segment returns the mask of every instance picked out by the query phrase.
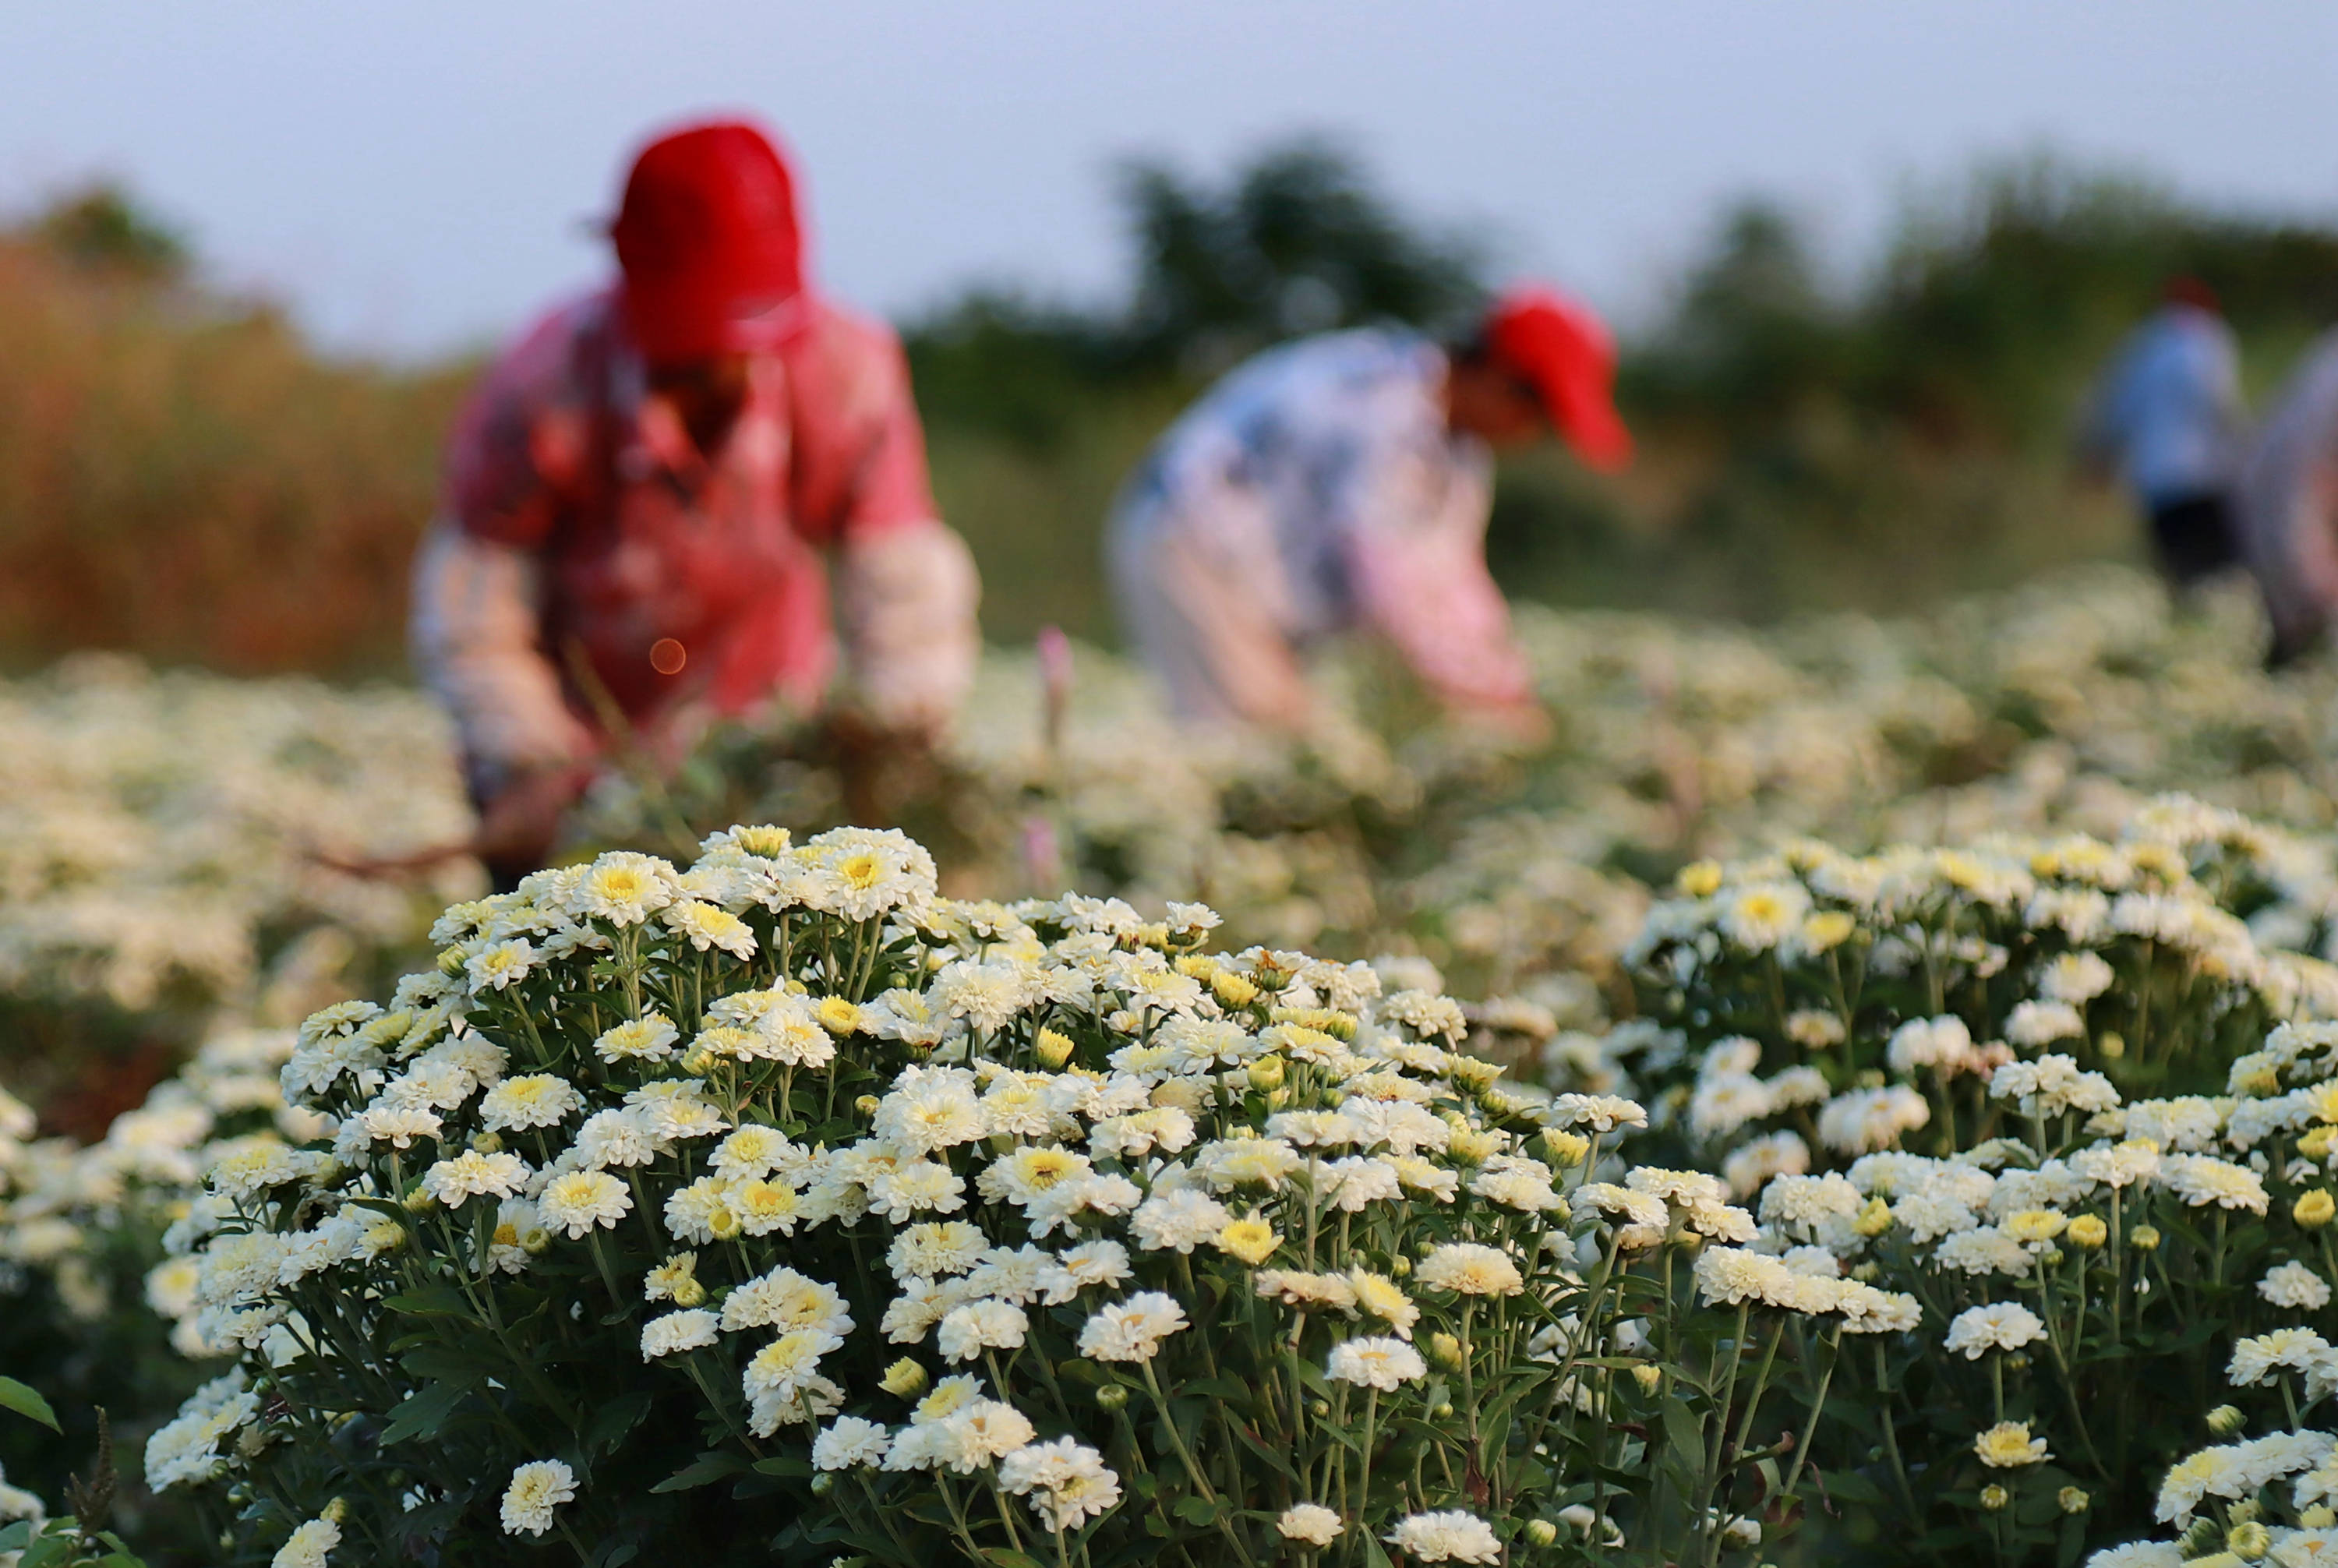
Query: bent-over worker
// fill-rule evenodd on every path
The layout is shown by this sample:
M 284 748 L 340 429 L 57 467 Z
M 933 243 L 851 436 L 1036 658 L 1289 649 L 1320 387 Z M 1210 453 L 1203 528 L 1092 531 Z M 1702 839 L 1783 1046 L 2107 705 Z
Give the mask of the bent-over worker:
M 1593 466 L 1612 469 L 1628 460 L 1631 441 L 1612 403 L 1613 352 L 1606 332 L 1586 309 L 1545 289 L 1503 297 L 1467 343 L 1449 348 L 1410 330 L 1365 328 L 1304 339 L 1268 350 L 1231 372 L 1169 429 L 1124 488 L 1108 526 L 1107 555 L 1125 626 L 1185 720 L 1303 728 L 1314 705 L 1302 661 L 1311 646 L 1337 632 L 1360 630 L 1384 639 L 1456 717 L 1528 734 L 1544 724 L 1504 602 L 1483 557 L 1496 450 L 1526 445 L 1554 429 Z
M 521 337 L 486 373 L 451 436 L 442 507 L 416 563 L 412 646 L 426 681 L 456 716 L 489 868 L 506 884 L 542 861 L 567 808 L 601 760 L 623 745 L 671 763 L 711 720 L 779 703 L 806 713 L 828 703 L 840 657 L 826 564 L 834 563 L 845 689 L 837 708 L 861 731 L 916 742 L 944 725 L 969 681 L 977 649 L 976 574 L 964 544 L 938 519 L 903 354 L 890 329 L 831 302 L 807 283 L 791 171 L 763 132 L 740 122 L 694 125 L 652 142 L 636 158 L 611 231 L 619 270 L 614 283 L 556 308 Z

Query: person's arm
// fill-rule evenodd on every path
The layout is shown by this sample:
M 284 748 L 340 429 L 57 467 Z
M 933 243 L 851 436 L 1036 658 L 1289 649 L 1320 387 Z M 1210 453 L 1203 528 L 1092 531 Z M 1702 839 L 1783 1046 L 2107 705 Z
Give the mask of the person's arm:
M 456 426 L 447 448 L 446 507 L 425 537 L 415 564 L 409 642 L 418 672 L 455 720 L 474 797 L 482 812 L 481 853 L 507 850 L 514 860 L 527 858 L 550 842 L 561 811 L 587 779 L 597 747 L 592 730 L 571 710 L 543 636 L 543 546 L 551 534 L 555 506 L 544 466 L 574 464 L 578 420 L 554 410 L 565 367 L 568 321 L 555 315 L 529 334 L 485 377 Z
M 592 735 L 565 703 L 557 673 L 542 650 L 537 561 L 532 552 L 476 535 L 449 518 L 435 522 L 416 558 L 411 630 L 412 654 L 425 684 L 454 716 L 477 789 L 489 799 L 518 775 L 566 768 L 590 759 L 594 750 Z
M 931 495 L 922 433 L 899 346 L 887 339 L 869 370 L 882 380 L 875 415 L 866 427 L 838 544 L 836 571 L 847 710 L 879 730 L 929 738 L 946 728 L 970 687 L 981 647 L 977 622 L 978 581 L 971 555 L 960 536 L 940 521 Z
M 1357 463 L 1341 490 L 1346 558 L 1361 621 L 1389 642 L 1437 698 L 1457 715 L 1530 730 L 1537 710 L 1527 658 L 1513 635 L 1506 601 L 1485 565 L 1484 544 L 1491 496 L 1489 465 L 1448 456 L 1439 438 L 1392 443 Z

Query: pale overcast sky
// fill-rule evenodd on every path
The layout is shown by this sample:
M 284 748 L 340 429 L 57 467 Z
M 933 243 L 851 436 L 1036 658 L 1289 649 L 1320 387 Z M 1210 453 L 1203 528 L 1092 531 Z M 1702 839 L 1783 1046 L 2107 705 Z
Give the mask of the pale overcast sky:
M 16 209 L 92 172 L 117 174 L 188 229 L 221 277 L 280 294 L 335 346 L 422 353 L 492 336 L 604 265 L 584 223 L 609 210 L 623 162 L 645 128 L 706 109 L 750 108 L 777 124 L 806 166 L 820 277 L 846 299 L 901 313 L 980 276 L 1096 296 L 1123 274 L 1107 176 L 1120 156 L 1160 152 L 1211 172 L 1263 139 L 1308 128 L 1348 136 L 1416 211 L 1493 225 L 1513 270 L 1553 275 L 1624 314 L 1645 309 L 1728 197 L 1769 191 L 1820 216 L 1842 255 L 1861 254 L 1907 184 L 2038 148 L 2161 178 L 2189 196 L 2338 219 L 2338 7 L 2311 0 L 2234 5 L 1958 0 L 1676 3 L 1182 0 L 1173 5 L 1071 0 L 877 0 L 820 5 L 568 0 L 207 0 L 200 5 L 80 0 L 11 9 L 0 109 L 0 207 Z

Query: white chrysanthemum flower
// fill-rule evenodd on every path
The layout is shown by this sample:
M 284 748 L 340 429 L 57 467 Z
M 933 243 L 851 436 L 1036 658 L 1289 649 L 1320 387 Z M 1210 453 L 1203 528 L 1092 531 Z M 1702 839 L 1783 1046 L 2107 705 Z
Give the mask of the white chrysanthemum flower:
M 498 1132 L 518 1131 L 555 1126 L 581 1108 L 584 1099 L 569 1082 L 552 1073 L 536 1073 L 506 1079 L 487 1091 L 480 1104 L 482 1122 L 488 1130 Z
M 643 1328 L 640 1348 L 643 1360 L 649 1361 L 715 1344 L 720 1321 L 714 1313 L 701 1308 L 673 1312 L 649 1321 Z
M 2228 1210 L 2238 1210 L 2262 1216 L 2267 1212 L 2269 1198 L 2261 1179 L 2254 1171 L 2208 1156 L 2178 1154 L 2166 1157 L 2162 1162 L 2158 1179 L 2193 1207 L 2213 1205 Z
M 1083 1327 L 1076 1348 L 1083 1356 L 1098 1361 L 1143 1362 L 1152 1360 L 1164 1338 L 1190 1326 L 1180 1303 L 1164 1292 L 1147 1291 L 1097 1309 Z
M 464 967 L 468 989 L 474 995 L 484 990 L 502 991 L 531 972 L 540 956 L 527 940 L 515 938 L 484 945 L 467 957 Z
M 1404 1518 L 1382 1538 L 1410 1556 L 1423 1563 L 1455 1562 L 1476 1564 L 1492 1564 L 1500 1561 L 1501 1550 L 1499 1540 L 1487 1522 L 1464 1510 L 1445 1510 L 1411 1514 Z
M 422 1190 L 447 1208 L 457 1208 L 473 1197 L 515 1198 L 522 1194 L 532 1173 L 526 1164 L 516 1156 L 505 1152 L 486 1155 L 476 1151 L 466 1151 L 451 1158 L 435 1162 L 423 1175 Z
M 599 917 L 622 926 L 640 925 L 649 915 L 671 904 L 678 892 L 673 867 L 662 860 L 633 851 L 613 851 L 599 856 L 575 886 L 569 907 L 576 916 Z
M 860 1466 L 882 1465 L 890 1446 L 890 1434 L 882 1424 L 857 1416 L 842 1416 L 820 1431 L 812 1445 L 811 1458 L 816 1470 L 835 1471 Z
M 1524 1279 L 1515 1261 L 1498 1248 L 1475 1243 L 1446 1243 L 1436 1248 L 1420 1263 L 1413 1279 L 1420 1289 L 1473 1296 L 1518 1294 L 1524 1290 Z
M 2262 1335 L 2236 1339 L 2226 1370 L 2227 1381 L 2235 1387 L 2256 1386 L 2270 1381 L 2278 1371 L 2308 1372 L 2331 1366 L 2332 1347 L 2319 1333 L 2301 1327 L 2284 1327 Z
M 677 935 L 686 939 L 694 950 L 701 953 L 718 948 L 743 961 L 752 958 L 757 946 L 752 931 L 739 916 L 716 905 L 693 898 L 684 898 L 667 906 L 661 915 L 665 925 Z
M 722 1301 L 722 1328 L 727 1332 L 766 1327 L 808 1330 L 840 1345 L 855 1324 L 837 1288 L 810 1278 L 782 1265 L 734 1289 Z
M 2015 1351 L 2047 1336 L 2043 1321 L 2026 1307 L 2014 1303 L 1998 1303 L 1968 1308 L 1952 1321 L 1943 1344 L 1950 1353 L 1962 1353 L 1968 1359 L 1977 1359 L 1989 1351 Z
M 1101 1453 L 1066 1436 L 1042 1443 L 1029 1443 L 1005 1455 L 998 1465 L 998 1484 L 1005 1492 L 1027 1496 L 1033 1510 L 1052 1531 L 1076 1530 L 1088 1519 L 1109 1512 L 1121 1498 L 1117 1475 L 1105 1465 Z
M 2305 1264 L 2292 1260 L 2270 1269 L 2256 1287 L 2259 1295 L 2267 1301 L 2283 1308 L 2317 1311 L 2328 1304 L 2332 1298 L 2331 1286 Z
M 1553 1099 L 1547 1113 L 1552 1124 L 1562 1127 L 1585 1127 L 1602 1134 L 1619 1127 L 1644 1128 L 1647 1122 L 1645 1110 L 1635 1102 L 1610 1095 L 1566 1093 Z
M 1174 1250 L 1184 1255 L 1215 1237 L 1233 1218 L 1231 1211 L 1203 1192 L 1187 1187 L 1165 1192 L 1157 1191 L 1138 1206 L 1130 1220 L 1130 1229 L 1141 1248 L 1150 1251 Z
M 1400 1338 L 1365 1337 L 1346 1340 L 1333 1348 L 1327 1361 L 1326 1375 L 1333 1380 L 1389 1392 L 1427 1375 L 1426 1361 L 1411 1345 Z
M 331 1551 L 341 1544 L 341 1533 L 338 1525 L 328 1519 L 319 1518 L 308 1521 L 296 1527 L 286 1543 L 271 1558 L 270 1568 L 326 1568 Z
M 604 1061 L 612 1063 L 658 1060 L 673 1055 L 680 1034 L 674 1024 L 661 1013 L 652 1012 L 637 1019 L 621 1023 L 604 1032 L 594 1042 L 594 1051 Z
M 602 1171 L 577 1171 L 556 1177 L 547 1183 L 538 1199 L 538 1211 L 547 1229 L 563 1230 L 572 1240 L 581 1240 L 595 1228 L 612 1228 L 633 1208 L 632 1197 L 622 1181 Z
M 912 1066 L 904 1070 L 889 1093 L 883 1096 L 873 1121 L 873 1135 L 913 1158 L 974 1141 L 987 1135 L 973 1074 L 958 1067 Z
M 1301 1503 L 1285 1510 L 1275 1522 L 1278 1532 L 1286 1538 L 1316 1547 L 1327 1546 L 1341 1534 L 1344 1527 L 1341 1517 L 1333 1510 L 1313 1503 Z
M 936 1333 L 936 1348 L 946 1361 L 969 1361 L 978 1358 L 988 1348 L 1013 1349 L 1023 1346 L 1030 1320 L 1020 1308 L 1003 1300 L 972 1300 L 953 1308 L 942 1317 Z
M 576 1497 L 575 1474 L 565 1461 L 551 1459 L 523 1464 L 516 1467 L 500 1503 L 501 1525 L 506 1534 L 543 1535 L 553 1527 L 556 1507 Z

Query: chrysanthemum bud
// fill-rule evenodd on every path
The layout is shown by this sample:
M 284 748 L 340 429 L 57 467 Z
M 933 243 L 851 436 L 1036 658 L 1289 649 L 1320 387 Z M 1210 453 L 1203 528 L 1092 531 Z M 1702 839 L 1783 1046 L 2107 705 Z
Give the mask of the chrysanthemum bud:
M 711 1072 L 717 1059 L 712 1052 L 702 1047 L 693 1047 L 682 1057 L 681 1064 L 684 1072 L 694 1076 L 702 1076 Z
M 2097 1053 L 2106 1059 L 2116 1061 L 2124 1057 L 2126 1046 L 2123 1035 L 2115 1031 L 2105 1030 L 2097 1035 L 2095 1043 Z
M 436 1200 L 429 1192 L 418 1186 L 404 1195 L 401 1200 L 402 1207 L 410 1213 L 420 1214 L 428 1212 L 436 1204 Z
M 450 946 L 438 952 L 436 960 L 436 966 L 442 975 L 449 978 L 459 978 L 464 975 L 467 961 L 460 946 Z
M 1258 1058 L 1248 1064 L 1246 1071 L 1249 1083 L 1253 1089 L 1270 1093 L 1282 1087 L 1286 1081 L 1287 1067 L 1283 1058 L 1279 1055 L 1271 1054 Z
M 693 1277 L 679 1282 L 673 1290 L 672 1298 L 676 1307 L 687 1309 L 702 1306 L 706 1298 L 706 1291 L 703 1284 Z
M 2215 1519 L 2205 1514 L 2195 1518 L 2179 1536 L 2178 1546 L 2187 1562 L 2207 1555 L 2212 1547 L 2220 1542 L 2223 1529 Z
M 1099 1408 L 1108 1413 L 1119 1412 L 1128 1405 L 1130 1396 L 1126 1387 L 1116 1383 L 1102 1385 L 1095 1390 L 1095 1400 Z
M 1653 1396 L 1658 1391 L 1663 1380 L 1663 1369 L 1654 1362 L 1637 1362 L 1631 1368 L 1632 1375 L 1642 1392 Z
M 2128 1235 L 2128 1243 L 2138 1251 L 2155 1251 L 2161 1243 L 2161 1233 L 2156 1228 L 2146 1224 L 2136 1227 Z
M 1266 1099 L 1269 1109 L 1279 1111 L 1286 1107 L 1291 1102 L 1291 1091 L 1287 1088 L 1277 1088 L 1267 1094 Z
M 2084 1513 L 2090 1507 L 2091 1498 L 2088 1492 L 2075 1485 L 2066 1485 L 2059 1490 L 2057 1495 L 2058 1505 L 2064 1514 L 2076 1514 Z
M 2329 1155 L 2333 1139 L 2338 1139 L 2338 1126 L 2320 1125 L 2308 1130 L 2298 1141 L 2299 1152 L 2311 1159 L 2324 1160 Z
M 1552 1165 L 1558 1169 L 1569 1169 L 1582 1162 L 1587 1156 L 1590 1145 L 1588 1140 L 1575 1132 L 1557 1129 L 1547 1129 L 1540 1134 L 1540 1140 Z
M 1724 875 L 1723 868 L 1717 861 L 1706 859 L 1695 862 L 1681 868 L 1675 877 L 1675 887 L 1686 897 L 1697 898 L 1708 897 L 1720 887 Z
M 741 1232 L 741 1220 L 728 1203 L 712 1206 L 704 1221 L 708 1232 L 718 1240 L 731 1240 Z
M 1076 1048 L 1075 1042 L 1067 1035 L 1051 1027 L 1043 1027 L 1037 1032 L 1034 1044 L 1035 1054 L 1041 1065 L 1051 1071 L 1059 1070 L 1071 1059 Z
M 1546 1547 L 1555 1544 L 1558 1534 L 1557 1525 L 1549 1520 L 1537 1518 L 1528 1521 L 1525 1527 L 1524 1534 L 1528 1543 L 1538 1547 Z
M 1248 977 L 1223 969 L 1211 974 L 1208 983 L 1213 994 L 1223 1005 L 1231 1008 L 1244 1007 L 1255 1001 L 1261 988 Z
M 349 1505 L 346 1498 L 336 1496 L 328 1502 L 319 1515 L 328 1523 L 338 1525 L 345 1522 L 349 1514 Z
M 2092 1250 L 2104 1245 L 2107 1239 L 2107 1226 L 2102 1219 L 2094 1215 L 2081 1215 L 2071 1220 L 2066 1234 L 2070 1242 L 2082 1250 Z
M 1887 1200 L 1879 1194 L 1870 1197 L 1854 1218 L 1853 1229 L 1862 1237 L 1872 1238 L 1888 1230 L 1892 1221 L 1892 1211 Z
M 1456 1337 L 1448 1332 L 1438 1332 L 1431 1335 L 1429 1342 L 1429 1358 L 1437 1365 L 1450 1369 L 1459 1368 L 1462 1362 L 1462 1345 Z
M 1432 1418 L 1439 1421 L 1450 1419 L 1454 1414 L 1455 1408 L 1449 1401 L 1440 1401 L 1431 1411 Z
M 834 1488 L 835 1476 L 833 1471 L 822 1471 L 816 1474 L 811 1480 L 810 1488 L 812 1495 L 817 1497 L 828 1495 Z
M 2008 1489 L 2001 1485 L 1991 1484 L 1981 1488 L 1979 1497 L 1979 1505 L 1986 1511 L 1992 1512 L 2001 1511 L 2009 1505 L 2011 1499 Z
M 1412 1269 L 1412 1264 L 1409 1258 L 1400 1253 L 1391 1257 L 1389 1263 L 1389 1273 L 1395 1278 L 1401 1279 L 1409 1276 Z
M 854 1108 L 857 1113 L 863 1117 L 873 1117 L 880 1106 L 880 1102 L 877 1096 L 866 1094 L 855 1098 Z
M 1310 1402 L 1309 1408 L 1310 1415 L 1316 1419 L 1327 1418 L 1331 1413 L 1330 1402 L 1319 1397 Z
M 2297 1223 L 2308 1229 L 2319 1229 L 2329 1224 L 2338 1212 L 2338 1201 L 2328 1190 L 2317 1188 L 2305 1192 L 2298 1198 L 2293 1208 L 2293 1217 Z
M 530 1255 L 540 1255 L 549 1250 L 553 1239 L 549 1230 L 540 1225 L 528 1227 L 521 1231 L 518 1240 L 523 1251 Z
M 903 1399 L 914 1398 L 923 1393 L 928 1386 L 928 1378 L 925 1368 L 913 1358 L 904 1357 L 889 1366 L 880 1380 L 880 1387 L 888 1393 Z
M 493 1154 L 503 1151 L 504 1142 L 499 1133 L 490 1131 L 484 1131 L 471 1137 L 469 1142 L 472 1149 L 483 1154 Z
M 2252 1520 L 2233 1526 L 2225 1536 L 2225 1548 L 2245 1563 L 2262 1562 L 2270 1550 L 2271 1539 L 2268 1528 L 2262 1522 Z
M 2205 1422 L 2211 1435 L 2219 1437 L 2229 1437 L 2241 1430 L 2245 1424 L 2245 1416 L 2239 1408 L 2225 1403 L 2212 1409 L 2206 1414 Z

